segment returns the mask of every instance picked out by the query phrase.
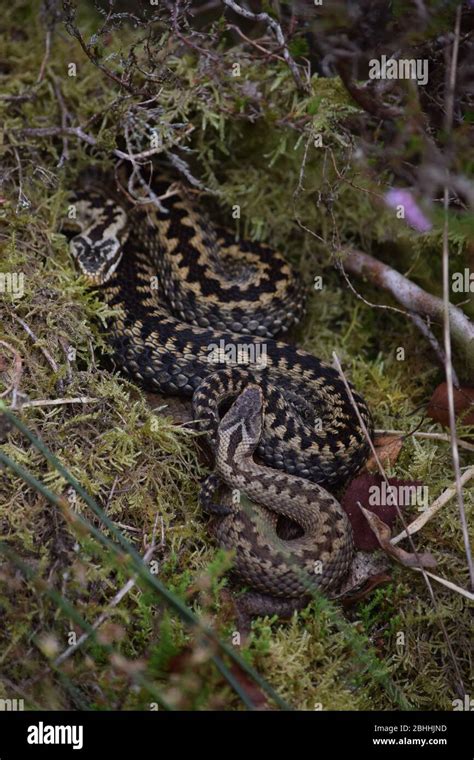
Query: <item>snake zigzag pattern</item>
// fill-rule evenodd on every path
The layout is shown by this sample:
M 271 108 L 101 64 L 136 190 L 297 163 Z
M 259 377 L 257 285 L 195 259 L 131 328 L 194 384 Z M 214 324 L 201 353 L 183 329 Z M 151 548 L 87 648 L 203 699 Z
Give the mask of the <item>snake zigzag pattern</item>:
M 270 611 L 286 600 L 302 600 L 308 587 L 299 574 L 320 560 L 322 571 L 311 576 L 311 584 L 324 589 L 335 588 L 348 569 L 353 551 L 350 523 L 336 499 L 324 489 L 339 490 L 366 460 L 368 449 L 364 433 L 339 374 L 329 365 L 290 344 L 277 339 L 300 321 L 304 310 L 304 288 L 282 255 L 265 245 L 246 240 L 236 243 L 229 231 L 213 226 L 196 205 L 189 190 L 165 177 L 154 180 L 153 190 L 161 199 L 162 209 L 152 205 L 130 207 L 108 184 L 89 180 L 76 194 L 77 224 L 69 246 L 81 272 L 97 287 L 115 314 L 108 320 L 108 335 L 117 365 L 147 390 L 193 398 L 193 413 L 200 430 L 205 432 L 216 461 L 216 471 L 202 489 L 202 504 L 216 515 L 215 533 L 220 544 L 236 551 L 235 570 L 262 597 L 259 609 Z M 254 503 L 252 510 L 215 500 L 222 483 L 243 493 Z M 302 536 L 283 540 L 277 532 L 278 514 L 298 523 Z M 361 395 L 351 389 L 367 429 L 372 430 L 371 416 Z M 259 420 L 258 434 L 249 435 L 253 419 Z

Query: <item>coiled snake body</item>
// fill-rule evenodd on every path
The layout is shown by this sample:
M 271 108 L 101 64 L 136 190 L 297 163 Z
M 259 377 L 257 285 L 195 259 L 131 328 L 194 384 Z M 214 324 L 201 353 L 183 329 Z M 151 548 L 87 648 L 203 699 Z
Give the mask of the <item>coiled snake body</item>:
M 153 192 L 160 197 L 161 210 L 154 203 L 131 208 L 104 182 L 89 181 L 76 196 L 77 226 L 69 247 L 81 270 L 115 310 L 107 325 L 116 363 L 146 389 L 192 397 L 194 417 L 214 452 L 216 471 L 202 488 L 202 504 L 217 515 L 215 532 L 220 544 L 235 551 L 235 570 L 260 596 L 253 599 L 252 612 L 282 611 L 288 602 L 301 602 L 308 590 L 308 582 L 326 590 L 336 587 L 348 569 L 353 550 L 350 525 L 339 503 L 324 488 L 338 489 L 359 469 L 368 454 L 364 434 L 342 381 L 335 370 L 312 355 L 275 339 L 300 320 L 303 310 L 303 290 L 298 278 L 280 254 L 264 245 L 242 240 L 237 244 L 227 231 L 211 226 L 182 186 L 161 178 L 153 182 Z M 222 482 L 256 502 L 251 508 L 215 499 Z M 277 515 L 284 515 L 299 525 L 303 535 L 284 541 L 277 533 Z M 366 426 L 371 429 L 371 416 L 362 398 L 354 389 L 353 394 Z M 264 466 L 254 463 L 254 451 Z

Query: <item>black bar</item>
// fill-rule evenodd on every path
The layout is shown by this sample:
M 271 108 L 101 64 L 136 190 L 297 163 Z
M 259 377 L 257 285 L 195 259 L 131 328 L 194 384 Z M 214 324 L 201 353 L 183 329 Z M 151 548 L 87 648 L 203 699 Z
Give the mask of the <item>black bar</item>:
M 451 758 L 458 760 L 473 760 L 473 713 L 465 708 L 451 712 L 237 712 L 50 712 L 18 711 L 0 712 L 0 760 L 16 760 L 26 755 L 30 757 L 94 757 L 100 750 L 121 757 L 133 751 L 132 759 L 139 753 L 145 756 L 169 754 L 171 747 L 178 757 L 187 752 L 201 755 L 208 750 L 211 757 L 219 754 L 225 760 L 228 753 L 256 757 L 259 746 L 267 759 L 274 750 L 282 750 L 284 746 L 294 747 L 289 760 L 295 760 L 295 754 L 316 758 L 326 758 L 328 752 L 369 755 L 375 757 L 434 758 Z

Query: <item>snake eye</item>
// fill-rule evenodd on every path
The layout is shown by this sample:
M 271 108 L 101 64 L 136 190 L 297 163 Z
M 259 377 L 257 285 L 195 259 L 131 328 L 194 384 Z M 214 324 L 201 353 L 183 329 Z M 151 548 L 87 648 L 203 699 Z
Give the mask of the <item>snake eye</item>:
M 117 239 L 110 238 L 102 241 L 98 247 L 99 249 L 99 255 L 104 259 L 108 260 L 112 259 L 117 255 L 119 248 L 119 243 Z
M 79 236 L 75 236 L 70 242 L 70 249 L 71 253 L 75 259 L 80 259 L 84 254 L 88 247 L 86 242 L 83 237 Z

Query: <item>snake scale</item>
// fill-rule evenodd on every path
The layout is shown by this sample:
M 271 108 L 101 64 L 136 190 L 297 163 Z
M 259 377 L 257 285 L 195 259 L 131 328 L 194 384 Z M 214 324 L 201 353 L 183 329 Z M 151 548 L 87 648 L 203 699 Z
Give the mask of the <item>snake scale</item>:
M 193 398 L 193 416 L 199 430 L 204 432 L 214 456 L 215 471 L 204 484 L 200 496 L 203 507 L 214 514 L 214 532 L 220 545 L 234 551 L 234 571 L 251 589 L 246 599 L 249 614 L 285 614 L 304 604 L 310 588 L 335 589 L 349 569 L 353 551 L 351 527 L 343 509 L 328 490 L 338 491 L 362 465 L 369 453 L 364 432 L 339 374 L 330 366 L 309 353 L 277 339 L 300 321 L 304 311 L 304 289 L 299 279 L 280 253 L 263 244 L 241 239 L 238 244 L 229 231 L 212 224 L 196 204 L 190 189 L 160 173 L 151 184 L 159 203 L 131 204 L 112 181 L 88 177 L 74 197 L 76 216 L 70 250 L 81 272 L 100 292 L 114 313 L 108 320 L 108 336 L 117 365 L 147 390 Z M 299 527 L 299 535 L 284 538 L 279 535 L 278 521 L 283 516 Z M 365 426 L 372 431 L 371 415 L 361 395 L 351 389 Z

